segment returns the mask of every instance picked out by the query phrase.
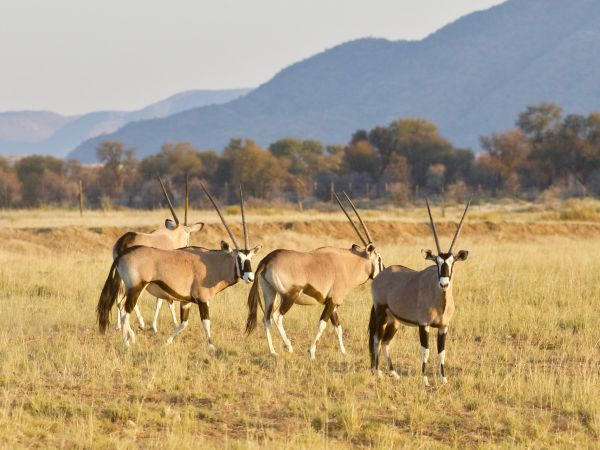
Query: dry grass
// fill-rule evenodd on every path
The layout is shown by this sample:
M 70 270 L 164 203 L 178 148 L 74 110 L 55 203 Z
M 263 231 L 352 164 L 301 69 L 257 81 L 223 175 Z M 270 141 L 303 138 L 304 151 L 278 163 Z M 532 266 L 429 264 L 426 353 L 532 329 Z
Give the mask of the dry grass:
M 458 309 L 449 333 L 447 365 L 450 384 L 426 389 L 420 385 L 418 338 L 415 328 L 402 328 L 393 346 L 393 356 L 402 376 L 400 380 L 374 378 L 369 371 L 366 332 L 370 299 L 368 284 L 355 290 L 340 311 L 349 355 L 340 355 L 331 326 L 325 331 L 317 351 L 317 361 L 311 364 L 306 353 L 321 311 L 318 307 L 294 307 L 286 317 L 286 328 L 297 353 L 286 355 L 277 336 L 278 360 L 269 357 L 262 327 L 247 339 L 243 334 L 247 286 L 237 285 L 221 294 L 211 306 L 214 342 L 223 352 L 214 358 L 207 351 L 197 312 L 192 314 L 191 325 L 171 347 L 162 347 L 171 326 L 166 310 L 162 312 L 159 333 L 138 332 L 138 343 L 126 352 L 116 331 L 101 337 L 96 330 L 94 308 L 110 262 L 110 234 L 98 234 L 98 242 L 90 246 L 88 235 L 71 240 L 58 231 L 46 233 L 52 245 L 10 229 L 0 240 L 0 443 L 4 448 L 37 447 L 175 448 L 198 447 L 260 448 L 367 447 L 382 448 L 493 447 L 569 448 L 598 446 L 600 435 L 599 365 L 597 354 L 600 332 L 595 320 L 599 307 L 600 244 L 597 238 L 523 236 L 522 240 L 501 240 L 492 235 L 470 235 L 466 229 L 459 246 L 470 250 L 470 259 L 457 268 L 455 293 Z M 348 245 L 348 239 L 323 236 L 319 240 L 295 230 L 275 232 L 255 226 L 251 240 L 265 244 L 268 250 L 281 246 L 305 249 L 324 244 Z M 431 237 L 422 236 L 397 241 L 393 236 L 377 235 L 386 264 L 398 262 L 419 268 L 424 267 L 419 248 L 432 246 Z M 132 215 L 125 213 L 109 214 L 104 224 L 148 223 L 165 212 Z M 141 300 L 145 317 L 150 319 L 151 300 L 146 294 Z M 76 212 L 63 214 L 54 227 L 72 220 Z M 198 241 L 216 247 L 217 235 L 211 232 L 208 243 L 198 236 Z M 42 222 L 53 212 L 33 212 Z M 95 218 L 86 225 L 100 226 Z M 433 373 L 436 358 L 429 365 Z
M 160 209 L 144 211 L 123 209 L 117 210 L 86 210 L 81 218 L 78 210 L 47 208 L 43 209 L 27 210 L 0 209 L 0 228 L 52 228 L 68 226 L 91 227 L 154 227 L 171 216 L 167 209 Z M 530 223 L 542 221 L 593 221 L 600 222 L 600 201 L 590 198 L 561 201 L 557 200 L 540 203 L 499 201 L 492 203 L 475 201 L 470 210 L 469 217 L 470 222 L 485 222 L 500 223 L 505 222 Z M 281 208 L 266 208 L 254 209 L 250 200 L 248 207 L 252 209 L 252 215 L 247 219 L 251 222 L 321 221 L 344 221 L 345 217 L 339 211 L 337 205 L 320 204 L 321 210 L 307 209 L 301 212 L 290 204 L 289 209 Z M 371 203 L 357 200 L 365 218 L 374 221 L 399 221 L 409 223 L 422 222 L 427 219 L 424 210 L 424 204 L 402 208 L 391 205 L 368 210 Z M 433 214 L 441 220 L 455 219 L 463 210 L 464 204 L 451 203 L 442 208 L 441 204 L 433 204 Z M 208 223 L 218 223 L 219 219 L 212 209 L 202 209 L 192 208 L 190 215 L 190 222 L 201 221 Z M 239 206 L 229 206 L 222 209 L 229 222 L 237 222 L 239 218 Z

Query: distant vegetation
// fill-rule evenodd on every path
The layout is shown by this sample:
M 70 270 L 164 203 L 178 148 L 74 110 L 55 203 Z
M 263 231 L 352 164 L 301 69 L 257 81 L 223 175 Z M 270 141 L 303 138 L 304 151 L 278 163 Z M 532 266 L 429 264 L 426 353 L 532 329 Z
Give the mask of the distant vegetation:
M 319 141 L 290 138 L 278 140 L 264 150 L 252 140 L 232 139 L 220 155 L 215 151 L 200 151 L 183 142 L 165 144 L 160 153 L 138 160 L 135 149 L 126 147 L 119 141 L 103 141 L 96 151 L 101 164 L 83 165 L 76 161 L 65 161 L 49 156 L 29 156 L 12 163 L 0 158 L 0 205 L 4 207 L 33 207 L 43 205 L 72 206 L 76 204 L 79 180 L 83 181 L 86 206 L 95 208 L 121 206 L 136 208 L 156 207 L 160 197 L 156 174 L 168 179 L 177 199 L 183 199 L 185 173 L 189 177 L 191 203 L 201 198 L 200 182 L 204 182 L 226 202 L 236 202 L 238 185 L 243 185 L 248 197 L 269 201 L 288 201 L 309 204 L 330 200 L 331 188 L 348 191 L 353 196 L 384 202 L 406 203 L 424 195 L 460 201 L 472 193 L 482 196 L 535 199 L 540 196 L 567 197 L 600 194 L 600 113 L 563 115 L 561 108 L 552 104 L 539 104 L 528 108 L 517 117 L 517 128 L 480 138 L 484 152 L 476 157 L 471 151 L 457 148 L 439 134 L 435 124 L 421 119 L 402 119 L 385 126 L 355 131 L 347 145 L 324 145 Z

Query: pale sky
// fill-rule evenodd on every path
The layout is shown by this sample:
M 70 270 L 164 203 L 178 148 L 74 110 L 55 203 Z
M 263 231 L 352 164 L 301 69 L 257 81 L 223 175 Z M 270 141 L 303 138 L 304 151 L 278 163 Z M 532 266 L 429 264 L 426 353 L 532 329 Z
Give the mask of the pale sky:
M 0 0 L 0 111 L 29 109 L 54 111 L 64 114 L 75 114 L 104 109 L 133 110 L 183 90 L 255 87 L 267 81 L 288 65 L 346 41 L 364 37 L 380 37 L 390 39 L 420 39 L 462 16 L 504 2 L 496 0 L 175 0 Z

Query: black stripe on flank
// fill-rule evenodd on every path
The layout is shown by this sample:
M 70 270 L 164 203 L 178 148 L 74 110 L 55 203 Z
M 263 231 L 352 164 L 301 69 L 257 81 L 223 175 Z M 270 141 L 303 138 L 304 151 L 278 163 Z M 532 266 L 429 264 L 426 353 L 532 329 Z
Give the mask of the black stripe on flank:
M 419 324 L 418 322 L 402 318 L 396 315 L 388 308 L 389 313 L 396 319 L 405 324 L 412 326 L 419 326 Z
M 172 289 L 164 282 L 160 280 L 156 280 L 149 282 L 156 285 L 161 289 L 166 292 L 171 296 L 175 298 L 193 303 L 196 303 L 192 297 L 190 296 L 182 296 L 180 295 Z

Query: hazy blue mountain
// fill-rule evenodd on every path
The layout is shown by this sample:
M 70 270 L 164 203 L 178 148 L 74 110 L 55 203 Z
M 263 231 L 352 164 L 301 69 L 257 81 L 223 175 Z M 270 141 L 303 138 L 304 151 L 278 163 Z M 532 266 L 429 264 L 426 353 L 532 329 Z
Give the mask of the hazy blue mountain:
M 56 113 L 48 111 L 15 111 L 13 112 L 0 112 L 0 141 L 30 142 L 38 142 L 47 138 L 57 130 L 76 117 L 66 117 Z
M 142 120 L 163 117 L 200 106 L 224 103 L 248 93 L 249 89 L 232 89 L 228 90 L 195 90 L 182 92 L 141 109 L 132 112 L 118 111 L 106 111 L 94 112 L 77 116 L 67 117 L 54 113 L 29 111 L 0 113 L 0 154 L 30 154 L 34 153 L 47 154 L 63 157 L 84 141 L 104 133 L 114 132 L 127 123 Z
M 89 140 L 69 155 L 85 161 L 94 161 L 96 148 L 102 139 L 118 139 L 138 148 L 139 156 L 157 152 L 165 141 L 187 140 L 200 148 L 221 148 L 233 137 L 251 137 L 264 146 L 284 136 L 319 139 L 327 143 L 346 143 L 355 129 L 372 127 L 403 117 L 424 117 L 438 124 L 442 133 L 457 145 L 477 149 L 480 135 L 514 126 L 517 114 L 530 104 L 546 101 L 557 102 L 567 110 L 585 113 L 600 108 L 600 0 L 510 0 L 501 5 L 463 17 L 420 41 L 389 41 L 381 39 L 363 39 L 343 44 L 288 67 L 268 82 L 241 98 L 225 104 L 194 109 L 164 118 L 128 124 L 115 133 Z

